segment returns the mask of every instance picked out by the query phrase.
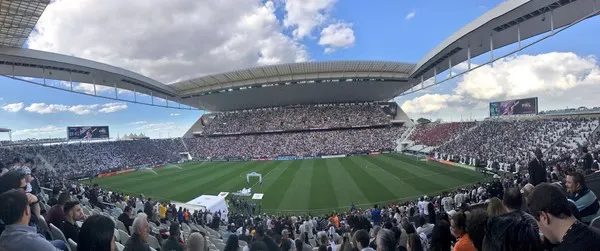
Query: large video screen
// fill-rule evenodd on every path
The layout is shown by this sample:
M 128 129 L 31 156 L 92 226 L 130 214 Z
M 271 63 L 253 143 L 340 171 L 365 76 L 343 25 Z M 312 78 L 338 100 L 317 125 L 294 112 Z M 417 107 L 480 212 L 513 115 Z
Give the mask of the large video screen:
M 109 126 L 78 126 L 76 127 L 67 127 L 68 138 L 69 140 L 102 139 L 109 139 Z
M 512 115 L 521 115 L 538 114 L 538 97 L 521 99 L 514 100 L 510 100 L 490 103 L 490 116 L 493 117 Z

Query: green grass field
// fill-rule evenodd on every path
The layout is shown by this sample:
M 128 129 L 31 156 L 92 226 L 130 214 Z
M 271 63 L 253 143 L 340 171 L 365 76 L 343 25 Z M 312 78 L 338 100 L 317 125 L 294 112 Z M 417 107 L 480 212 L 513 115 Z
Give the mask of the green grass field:
M 262 191 L 265 195 L 263 202 L 263 211 L 272 212 L 322 212 L 349 208 L 352 203 L 359 207 L 371 206 L 372 204 L 413 199 L 425 195 L 435 195 L 445 191 L 473 184 L 484 180 L 483 174 L 463 168 L 450 166 L 431 161 L 423 161 L 414 157 L 392 154 L 371 156 L 358 156 L 342 158 L 284 161 L 228 162 L 193 162 L 177 165 L 169 165 L 163 168 L 133 172 L 104 178 L 94 179 L 102 187 L 127 193 L 140 194 L 157 199 L 186 202 L 204 194 L 215 195 L 221 192 L 235 192 L 247 186 L 246 173 L 257 172 L 263 175 Z M 250 180 L 253 192 L 261 192 L 261 187 L 256 177 Z

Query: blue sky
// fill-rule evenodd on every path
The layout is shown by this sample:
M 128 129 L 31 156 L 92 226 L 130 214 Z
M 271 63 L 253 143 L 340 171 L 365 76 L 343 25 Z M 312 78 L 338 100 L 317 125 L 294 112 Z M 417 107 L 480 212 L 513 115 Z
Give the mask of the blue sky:
M 300 61 L 355 60 L 380 60 L 415 62 L 458 29 L 502 2 L 483 0 L 433 1 L 385 0 L 277 0 L 273 1 L 245 0 L 235 3 L 194 4 L 195 0 L 125 2 L 117 0 L 98 1 L 86 0 L 57 0 L 50 5 L 38 23 L 38 32 L 32 34 L 27 46 L 36 49 L 72 55 L 115 65 L 146 75 L 166 83 L 207 74 L 263 64 Z M 600 27 L 600 18 L 596 17 L 581 23 L 508 59 L 497 67 L 482 70 L 415 94 L 395 99 L 412 118 L 423 117 L 457 120 L 461 117 L 483 118 L 486 114 L 486 104 L 491 100 L 539 95 L 541 110 L 583 105 L 592 106 L 596 103 L 593 98 L 600 94 L 597 57 L 600 51 L 594 30 Z M 0 126 L 14 129 L 16 139 L 24 138 L 65 137 L 66 126 L 81 125 L 109 125 L 113 136 L 129 133 L 144 133 L 152 137 L 180 136 L 198 119 L 202 112 L 162 108 L 114 101 L 56 90 L 0 77 Z M 191 67 L 182 67 L 182 62 L 191 63 Z M 0 140 L 8 139 L 7 135 L 0 135 Z M 131 94 L 122 93 L 124 97 L 132 98 Z M 527 78 L 527 83 L 515 83 Z M 485 88 L 477 87 L 484 82 Z M 53 85 L 65 87 L 58 82 Z

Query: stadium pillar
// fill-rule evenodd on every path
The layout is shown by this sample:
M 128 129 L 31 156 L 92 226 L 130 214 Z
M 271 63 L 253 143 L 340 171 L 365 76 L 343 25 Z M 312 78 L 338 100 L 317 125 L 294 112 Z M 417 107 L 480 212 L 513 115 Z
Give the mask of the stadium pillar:
M 554 19 L 553 21 L 554 17 L 552 9 L 550 12 L 550 24 L 551 34 L 554 34 Z
M 518 50 L 522 49 L 521 48 L 521 38 L 520 23 L 518 23 L 517 26 L 517 34 L 518 46 Z
M 437 66 L 434 66 L 434 83 L 437 83 Z
M 69 71 L 69 80 L 71 93 L 73 90 L 73 86 L 72 77 L 72 73 L 73 72 Z
M 152 90 L 150 93 L 151 98 L 151 102 L 153 106 L 154 104 L 154 98 Z
M 472 70 L 471 69 L 471 48 L 469 43 L 467 50 L 467 55 L 468 71 Z
M 137 93 L 135 87 L 133 88 L 134 96 L 134 102 L 138 103 L 137 102 Z
M 491 59 L 490 60 L 490 65 L 491 63 L 493 67 L 494 55 L 494 48 L 493 41 L 493 37 L 490 33 L 490 55 Z
M 118 92 L 116 82 L 113 80 L 115 95 L 115 99 L 118 99 Z
M 448 59 L 449 71 L 448 79 L 449 78 L 453 77 L 452 76 L 452 61 L 450 56 Z

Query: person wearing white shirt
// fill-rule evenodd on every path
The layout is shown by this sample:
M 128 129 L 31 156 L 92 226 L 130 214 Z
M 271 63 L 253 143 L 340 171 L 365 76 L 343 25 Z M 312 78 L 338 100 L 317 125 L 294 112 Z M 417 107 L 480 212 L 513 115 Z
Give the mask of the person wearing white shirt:
M 420 215 L 424 215 L 425 207 L 426 205 L 424 201 L 423 202 L 423 198 L 420 198 L 418 203 L 417 204 L 417 205 L 419 212 Z
M 434 224 L 428 223 L 426 221 L 425 217 L 420 217 L 419 221 L 421 226 L 418 227 L 416 231 L 417 231 L 418 234 L 425 234 L 428 238 L 431 236 L 433 228 L 434 228 Z
M 441 203 L 445 212 L 448 212 L 454 209 L 453 204 L 454 201 L 453 200 L 451 196 L 452 195 L 448 195 L 443 198 L 442 199 Z
M 464 202 L 464 194 L 463 194 L 459 192 L 459 193 L 456 194 L 454 198 L 455 205 L 458 207 L 459 206 Z

